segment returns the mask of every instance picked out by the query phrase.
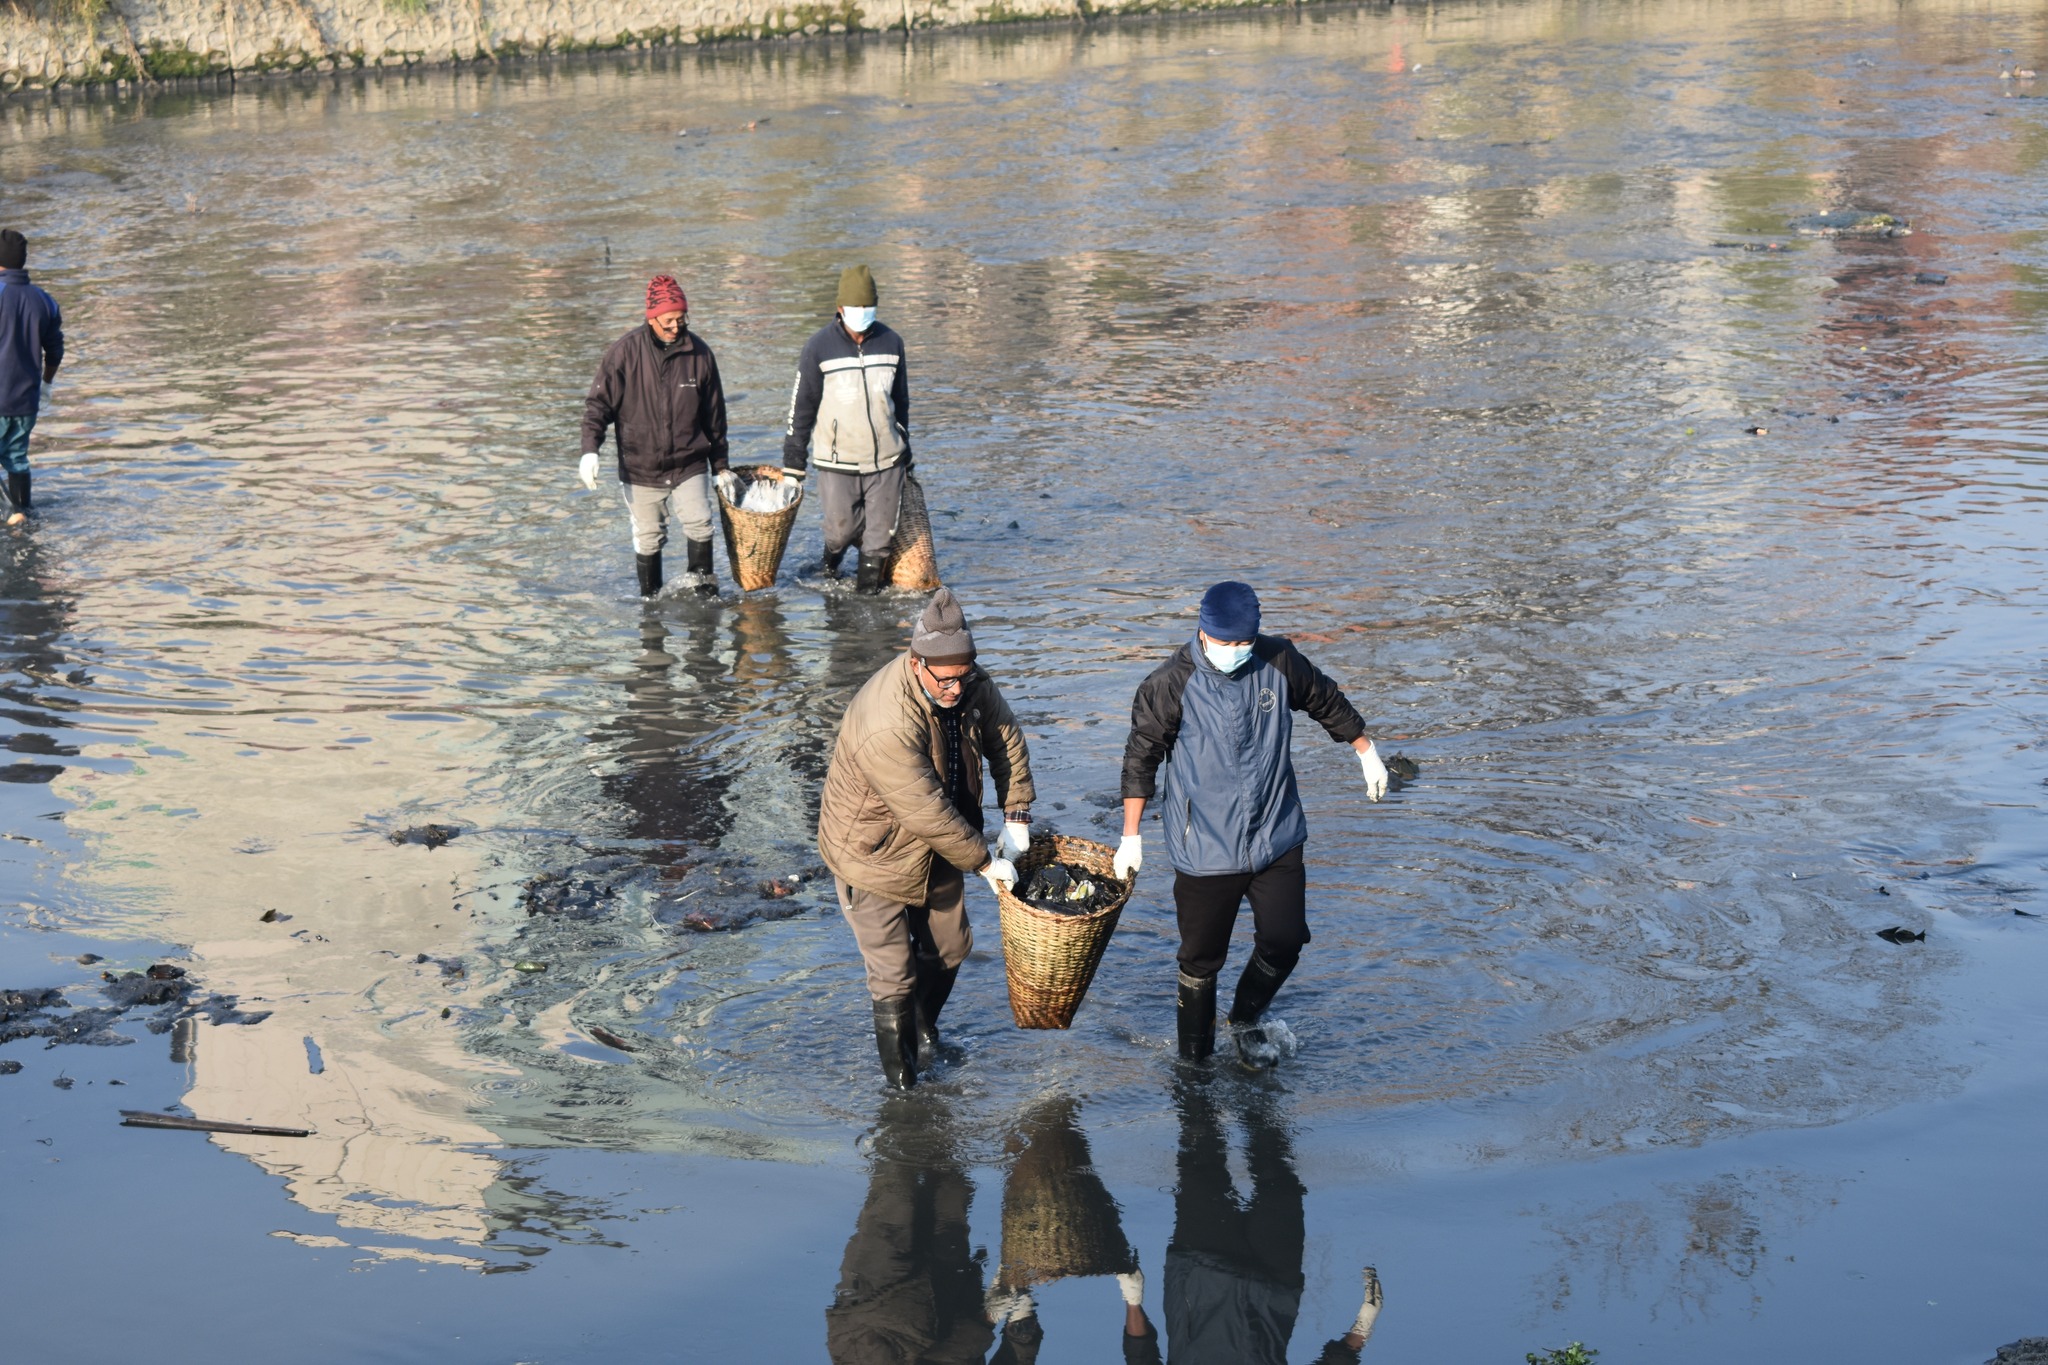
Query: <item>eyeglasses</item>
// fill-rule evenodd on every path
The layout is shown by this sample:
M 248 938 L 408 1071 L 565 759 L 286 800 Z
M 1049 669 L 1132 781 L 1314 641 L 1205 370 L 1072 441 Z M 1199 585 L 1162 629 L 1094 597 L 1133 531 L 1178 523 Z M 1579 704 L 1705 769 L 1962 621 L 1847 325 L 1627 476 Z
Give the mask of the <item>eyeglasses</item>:
M 950 677 L 943 677 L 935 673 L 921 660 L 917 660 L 917 666 L 931 682 L 935 690 L 944 693 L 956 692 L 963 687 L 965 683 L 977 676 L 977 670 L 971 667 L 964 673 Z

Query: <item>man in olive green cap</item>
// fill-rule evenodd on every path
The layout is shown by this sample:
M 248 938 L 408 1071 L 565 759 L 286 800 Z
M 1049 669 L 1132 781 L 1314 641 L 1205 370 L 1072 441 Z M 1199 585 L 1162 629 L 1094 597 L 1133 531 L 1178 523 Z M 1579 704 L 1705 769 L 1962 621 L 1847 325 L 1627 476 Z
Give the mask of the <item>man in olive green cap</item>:
M 834 319 L 811 337 L 800 356 L 783 451 L 783 475 L 802 480 L 809 464 L 818 468 L 824 520 L 823 574 L 837 579 L 845 549 L 857 542 L 860 548 L 857 587 L 860 592 L 877 593 L 888 583 L 887 553 L 896 528 L 904 480 L 911 467 L 907 376 L 902 337 L 876 319 L 877 289 L 868 266 L 845 268 L 839 279 Z

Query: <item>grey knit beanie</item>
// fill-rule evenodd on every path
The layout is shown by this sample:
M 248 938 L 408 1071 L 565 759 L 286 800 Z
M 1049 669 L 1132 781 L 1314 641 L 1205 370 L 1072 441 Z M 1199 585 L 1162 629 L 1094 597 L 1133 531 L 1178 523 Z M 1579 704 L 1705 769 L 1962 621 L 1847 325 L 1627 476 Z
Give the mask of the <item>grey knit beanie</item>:
M 941 586 L 932 596 L 921 613 L 914 629 L 911 644 L 912 651 L 927 664 L 947 665 L 971 662 L 975 657 L 975 647 L 963 611 L 950 589 Z

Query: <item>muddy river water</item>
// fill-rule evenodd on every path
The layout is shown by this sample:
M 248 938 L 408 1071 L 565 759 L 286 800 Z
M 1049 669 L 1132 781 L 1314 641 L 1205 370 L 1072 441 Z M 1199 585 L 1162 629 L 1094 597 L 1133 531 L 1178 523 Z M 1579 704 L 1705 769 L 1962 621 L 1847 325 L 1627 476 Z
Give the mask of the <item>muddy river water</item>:
M 1368 1360 L 1506 1362 L 1581 1339 L 1611 1364 L 1759 1359 L 1963 1365 L 2048 1326 L 2043 776 L 2048 88 L 2000 71 L 2048 66 L 2048 15 L 2021 3 L 1530 3 L 1334 9 L 567 64 L 0 110 L 0 208 L 66 312 L 72 352 L 36 431 L 38 519 L 0 543 L 0 987 L 60 990 L 70 1010 L 110 1007 L 101 973 L 177 965 L 210 1017 L 138 1006 L 74 1041 L 0 1042 L 0 1340 L 24 1361 L 980 1361 L 997 1344 L 983 1289 L 1040 1281 L 1010 1359 L 1121 1361 L 1127 1320 L 1109 1273 L 1134 1260 L 1174 1361 L 1311 1361 L 1351 1324 L 1368 1264 L 1386 1289 Z M 793 360 L 848 262 L 869 261 L 910 354 L 917 448 L 946 574 L 1029 735 L 1044 822 L 1109 841 L 1131 690 L 1191 630 L 1201 588 L 1238 576 L 1421 776 L 1374 806 L 1344 750 L 1298 731 L 1314 941 L 1278 1006 L 1300 1048 L 1270 1076 L 1176 1074 L 1170 884 L 1160 846 L 1071 1032 L 1012 1028 L 991 899 L 970 889 L 981 938 L 948 1015 L 961 1058 L 909 1099 L 880 1093 L 857 953 L 813 870 L 816 795 L 844 701 L 903 642 L 912 599 L 859 600 L 799 573 L 819 541 L 810 508 L 774 589 L 640 604 L 616 490 L 574 483 L 581 390 L 656 270 L 675 271 L 725 371 L 737 461 L 776 459 Z M 126 1130 L 122 1108 L 311 1128 L 305 1139 Z M 1890 210 L 1911 236 L 1814 238 L 1788 221 L 1844 207 Z M 1187 1285 L 1224 1320 L 1203 1325 L 1170 1302 Z M 391 837 L 430 822 L 458 831 L 438 848 Z

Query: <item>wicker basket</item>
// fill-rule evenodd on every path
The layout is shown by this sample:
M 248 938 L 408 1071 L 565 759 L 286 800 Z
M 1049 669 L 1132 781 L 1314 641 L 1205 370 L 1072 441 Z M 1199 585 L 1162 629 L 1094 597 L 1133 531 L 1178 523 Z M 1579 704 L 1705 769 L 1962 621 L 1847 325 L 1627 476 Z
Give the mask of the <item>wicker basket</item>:
M 905 475 L 896 527 L 889 550 L 889 586 L 893 588 L 928 592 L 942 586 L 936 565 L 935 546 L 928 510 L 921 484 L 914 473 Z
M 1029 1029 L 1066 1029 L 1080 1006 L 1134 884 L 1135 878 L 1121 883 L 1123 891 L 1111 905 L 1087 915 L 1063 915 L 1034 907 L 1007 891 L 997 891 L 1010 1002 L 1017 1027 Z M 1034 839 L 1029 850 L 1015 861 L 1020 885 L 1038 868 L 1055 861 L 1083 869 L 1093 876 L 1115 882 L 1112 850 L 1102 844 L 1069 836 L 1045 835 Z
M 746 591 L 772 586 L 803 500 L 801 484 L 798 497 L 789 507 L 773 513 L 746 512 L 720 492 L 718 498 L 726 546 L 733 577 L 741 590 Z M 780 478 L 778 466 L 758 465 L 733 468 L 745 484 L 763 478 Z
M 1094 1169 L 1087 1139 L 1075 1120 L 1075 1102 L 1067 1096 L 1045 1102 L 1025 1118 L 1021 1131 L 1022 1145 L 1005 1180 L 1002 1203 L 1001 1256 L 997 1284 L 1011 1293 L 1064 1278 L 1122 1274 L 1138 1269 L 1137 1257 L 1121 1226 L 1119 1207 Z

